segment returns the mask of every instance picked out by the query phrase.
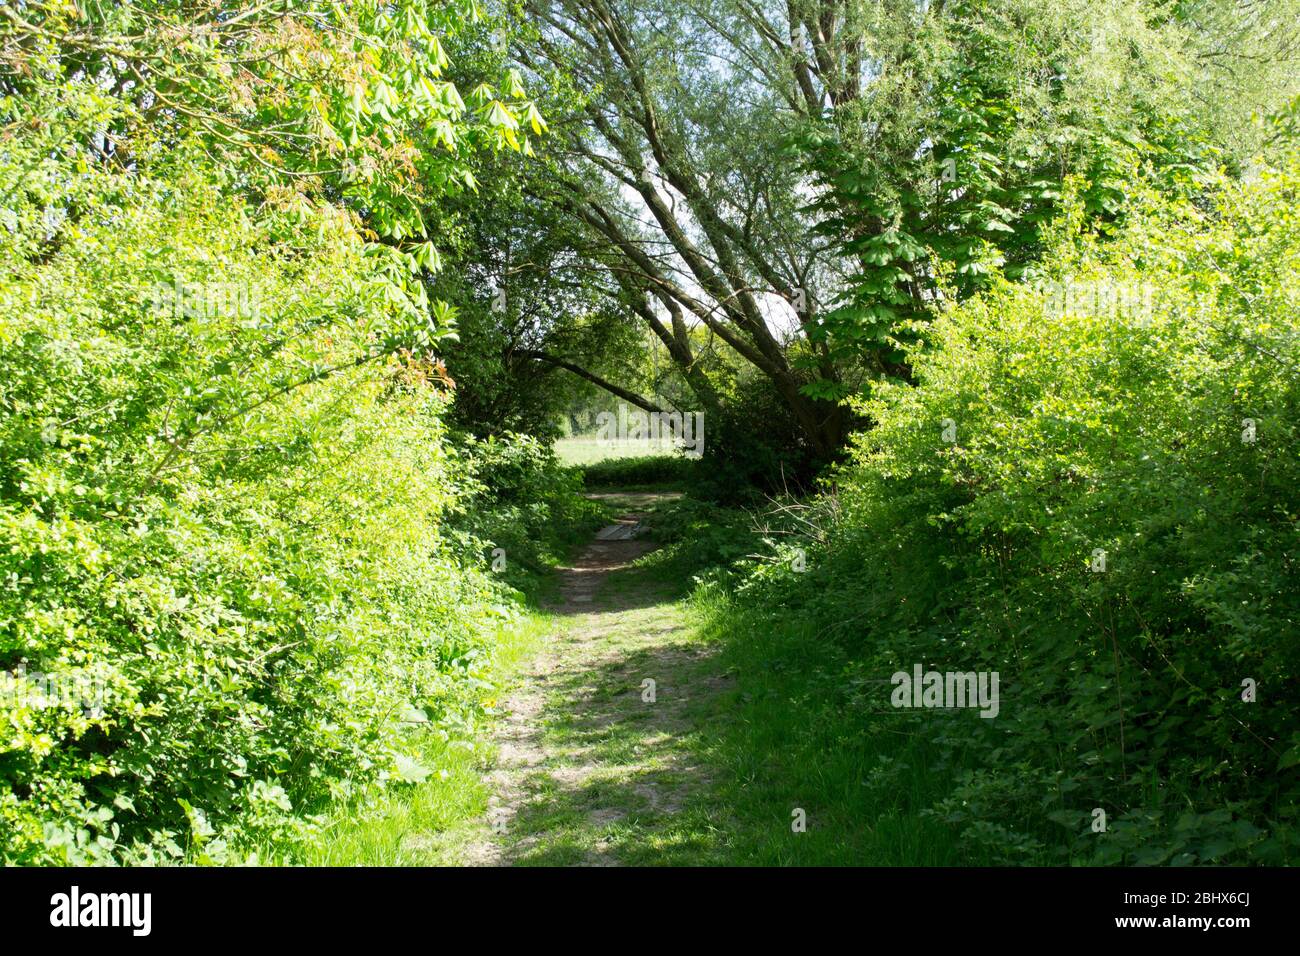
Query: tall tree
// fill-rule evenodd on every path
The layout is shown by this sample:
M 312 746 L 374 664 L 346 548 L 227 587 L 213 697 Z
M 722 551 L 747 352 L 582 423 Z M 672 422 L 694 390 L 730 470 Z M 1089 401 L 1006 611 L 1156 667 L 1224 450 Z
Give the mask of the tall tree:
M 1189 90 L 1196 63 L 1189 23 L 1158 2 L 993 0 L 536 0 L 527 7 L 537 32 L 522 41 L 519 56 L 541 82 L 590 91 L 575 108 L 548 109 L 559 135 L 551 150 L 558 167 L 545 197 L 601 239 L 633 316 L 653 330 L 702 399 L 713 400 L 685 329 L 701 324 L 764 376 L 799 423 L 806 446 L 822 459 L 833 455 L 854 422 L 840 400 L 877 378 L 907 374 L 895 345 L 907 324 L 928 314 L 945 288 L 962 296 L 979 287 L 988 270 L 1030 267 L 1040 249 L 1039 228 L 1056 214 L 1066 178 L 1082 178 L 1090 214 L 1105 222 L 1123 207 L 1125 181 L 1144 163 L 1171 163 L 1187 157 L 1169 145 L 1208 139 Z
M 603 239 L 614 258 L 611 264 L 636 316 L 658 336 L 703 403 L 715 402 L 706 378 L 699 374 L 688 326 L 701 323 L 766 376 L 799 420 L 806 438 L 817 451 L 828 455 L 844 437 L 845 415 L 836 404 L 803 393 L 810 377 L 790 348 L 817 319 L 821 288 L 830 286 L 836 260 L 827 242 L 813 239 L 800 190 L 807 179 L 789 145 L 792 129 L 821 115 L 827 105 L 857 96 L 859 68 L 845 3 L 833 2 L 784 11 L 779 18 L 756 5 L 714 2 L 624 4 L 605 0 L 566 0 L 529 9 L 540 29 L 522 56 L 539 75 L 560 69 L 580 88 L 599 91 L 556 125 L 563 135 L 565 172 L 551 198 Z M 837 374 L 824 354 L 811 356 L 821 375 Z

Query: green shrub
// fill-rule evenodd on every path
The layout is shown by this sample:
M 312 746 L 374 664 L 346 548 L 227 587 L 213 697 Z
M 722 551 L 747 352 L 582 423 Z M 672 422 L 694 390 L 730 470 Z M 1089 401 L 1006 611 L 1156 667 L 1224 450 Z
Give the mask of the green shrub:
M 699 469 L 698 461 L 682 456 L 660 455 L 649 455 L 640 457 L 612 458 L 582 466 L 577 471 L 581 474 L 583 482 L 588 488 L 607 487 L 621 487 L 645 485 L 675 485 L 690 482 L 697 476 Z
M 762 376 L 740 375 L 725 385 L 726 402 L 714 414 L 707 416 L 702 465 L 697 471 L 696 493 L 730 505 L 754 503 L 765 494 L 806 493 L 812 486 L 818 470 L 826 463 L 809 444 L 806 433 L 787 403 L 768 379 Z
M 295 2 L 230 17 L 215 9 L 164 4 L 38 5 L 2 23 L 7 46 L 0 111 L 7 133 L 0 165 L 0 863 L 204 862 L 240 859 L 250 847 L 285 844 L 312 828 L 312 817 L 424 772 L 410 763 L 410 727 L 446 733 L 474 722 L 500 630 L 517 616 L 516 595 L 454 525 L 470 502 L 481 514 L 524 505 L 476 479 L 472 461 L 444 430 L 449 380 L 429 350 L 447 339 L 452 309 L 429 299 L 425 277 L 455 233 L 443 201 L 473 184 L 472 163 L 489 151 L 532 149 L 513 112 L 528 109 L 516 79 L 510 103 L 472 112 L 447 76 L 446 43 L 486 29 L 474 4 L 404 0 L 381 7 Z M 583 506 L 558 482 L 548 496 L 549 538 Z M 470 79 L 502 65 L 471 53 L 458 59 Z
M 531 436 L 515 435 L 477 439 L 471 436 L 458 437 L 456 448 L 467 478 L 449 527 L 464 536 L 459 539 L 465 552 L 482 554 L 490 567 L 494 561 L 504 580 L 529 594 L 536 593 L 539 575 L 559 560 L 599 525 L 602 508 L 581 496 L 581 476 L 560 464 L 549 445 Z
M 761 546 L 752 515 L 740 509 L 722 507 L 715 503 L 687 496 L 657 504 L 646 518 L 657 549 L 641 559 L 641 563 L 662 568 L 663 577 L 686 584 L 692 581 L 699 583 L 726 575 L 733 564 L 744 561 Z
M 490 469 L 450 450 L 440 420 L 447 401 L 430 362 L 392 352 L 393 308 L 348 219 L 286 199 L 254 213 L 196 175 L 175 182 L 141 180 L 127 194 L 94 193 L 58 239 L 32 251 L 29 232 L 0 230 L 5 265 L 0 287 L 0 669 L 10 675 L 0 699 L 0 859 L 10 863 L 226 859 L 233 845 L 299 832 L 305 814 L 404 774 L 398 744 L 411 719 L 454 724 L 477 708 L 473 680 L 489 661 L 491 629 L 512 615 L 508 589 L 443 526 L 468 504 L 528 509 L 518 495 L 534 464 L 512 479 L 503 463 L 537 459 L 537 449 L 497 449 Z M 569 485 L 554 484 L 543 520 L 568 521 Z M 194 295 L 177 306 L 176 289 L 211 290 L 216 282 L 249 295 Z
M 917 386 L 885 384 L 861 410 L 874 425 L 857 437 L 853 460 L 837 474 L 839 516 L 824 547 L 810 547 L 806 574 L 773 564 L 754 571 L 726 605 L 737 642 L 756 627 L 784 627 L 832 644 L 781 666 L 836 669 L 843 725 L 832 735 L 843 743 L 895 725 L 899 734 L 940 744 L 932 776 L 952 783 L 925 810 L 959 832 L 971 860 L 1154 864 L 1294 860 L 1300 748 L 1298 548 L 1300 308 L 1299 168 L 1294 166 L 1245 185 L 1215 182 L 1201 205 L 1147 198 L 1122 236 L 1103 245 L 1063 224 L 1043 279 L 1076 283 L 1069 307 L 1039 286 L 1006 282 L 943 315 L 931 328 L 932 345 L 911 352 Z M 889 707 L 890 675 L 918 663 L 936 670 L 1001 672 L 1001 714 L 990 721 L 966 712 L 900 712 Z M 1096 807 L 1108 815 L 1105 833 L 1092 831 Z M 1258 689 L 1255 703 L 1242 699 L 1248 678 Z M 1109 303 L 1079 293 L 1112 292 Z

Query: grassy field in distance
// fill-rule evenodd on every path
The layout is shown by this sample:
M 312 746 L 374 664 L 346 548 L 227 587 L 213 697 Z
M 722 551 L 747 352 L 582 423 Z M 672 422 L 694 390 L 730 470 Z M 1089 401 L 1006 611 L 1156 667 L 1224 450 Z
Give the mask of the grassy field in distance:
M 673 439 L 608 440 L 587 436 L 573 436 L 556 440 L 554 447 L 558 458 L 566 465 L 585 465 L 604 460 L 675 454 L 678 450 Z

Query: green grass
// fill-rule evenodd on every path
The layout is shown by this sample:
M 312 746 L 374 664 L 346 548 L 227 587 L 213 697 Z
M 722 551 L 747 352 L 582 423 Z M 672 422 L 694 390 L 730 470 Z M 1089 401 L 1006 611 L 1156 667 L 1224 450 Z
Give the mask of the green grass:
M 646 569 L 634 568 L 610 574 L 592 611 L 568 619 L 575 642 L 573 665 L 552 673 L 539 744 L 547 759 L 527 772 L 521 786 L 528 797 L 511 824 L 507 854 L 518 865 L 726 863 L 727 807 L 707 798 L 714 781 L 701 756 L 706 747 L 717 662 L 691 625 L 679 586 Z M 641 682 L 649 676 L 659 684 L 659 700 L 648 704 L 641 696 Z
M 676 456 L 677 449 L 672 439 L 656 440 L 634 440 L 611 441 L 590 437 L 574 436 L 557 440 L 554 445 L 555 452 L 561 462 L 568 465 L 587 465 L 603 461 L 658 456 Z
M 314 866 L 414 866 L 445 865 L 457 862 L 460 847 L 482 829 L 489 794 L 483 772 L 492 762 L 489 726 L 481 725 L 464 735 L 445 736 L 435 731 L 420 731 L 412 739 L 410 756 L 433 772 L 424 783 L 393 787 L 369 806 L 340 808 L 330 815 L 318 840 L 307 846 L 293 862 Z M 534 653 L 554 621 L 546 614 L 531 613 L 500 633 L 493 669 L 481 694 L 488 705 L 499 699 L 530 655 Z
M 519 865 L 950 865 L 972 862 L 947 824 L 920 812 L 946 791 L 951 769 L 936 765 L 935 753 L 895 715 L 853 712 L 834 688 L 834 660 L 815 651 L 814 635 L 753 627 L 757 622 L 702 602 L 674 598 L 681 586 L 653 566 L 615 573 L 606 584 L 606 599 L 631 601 L 631 607 L 577 620 L 591 665 L 564 675 L 552 685 L 543 735 L 548 764 L 531 772 L 525 786 L 530 798 L 512 823 L 513 860 Z M 658 679 L 661 697 L 654 706 L 642 704 L 637 691 L 645 675 Z M 807 832 L 793 832 L 791 815 L 797 807 L 807 814 Z
M 934 748 L 908 726 L 908 715 L 869 709 L 844 692 L 843 659 L 811 629 L 791 620 L 777 623 L 746 612 L 735 603 L 704 599 L 697 601 L 703 639 L 720 647 L 719 665 L 737 677 L 733 690 L 719 704 L 720 713 L 708 753 L 719 786 L 714 798 L 728 804 L 735 827 L 728 846 L 731 862 L 753 865 L 945 865 L 981 863 L 965 854 L 952 827 L 922 812 L 948 791 L 955 768 L 941 764 Z M 806 811 L 807 832 L 794 834 L 791 826 L 795 807 Z
M 870 710 L 845 692 L 843 653 L 795 620 L 775 621 L 708 591 L 691 595 L 690 570 L 682 553 L 672 560 L 647 559 L 608 575 L 589 610 L 568 616 L 535 614 L 504 634 L 487 699 L 502 695 L 546 636 L 570 638 L 565 663 L 548 677 L 538 737 L 545 760 L 526 770 L 520 780 L 521 801 L 502 841 L 508 861 L 521 865 L 946 865 L 984 862 L 963 849 L 951 827 L 923 811 L 951 789 L 952 776 L 963 768 L 943 765 L 936 748 L 910 730 L 907 715 Z M 443 865 L 463 862 L 464 847 L 487 840 L 488 789 L 483 778 L 493 764 L 489 724 L 463 737 L 444 740 L 429 734 L 413 743 L 412 756 L 434 772 L 425 783 L 392 790 L 363 812 L 338 812 L 300 862 L 316 865 Z M 640 699 L 641 680 L 654 677 L 660 697 L 652 706 Z M 807 832 L 792 831 L 794 809 L 806 812 Z M 622 504 L 644 506 L 634 495 Z
M 946 865 L 984 862 L 963 849 L 952 827 L 923 811 L 949 790 L 956 767 L 942 765 L 937 753 L 898 712 L 870 712 L 845 694 L 842 653 L 795 621 L 765 621 L 739 604 L 691 591 L 691 559 L 706 560 L 713 550 L 681 544 L 608 576 L 591 611 L 568 619 L 581 659 L 551 677 L 542 726 L 546 761 L 529 772 L 524 788 L 530 796 L 511 824 L 509 857 L 521 865 L 623 864 L 630 865 Z M 643 704 L 637 689 L 646 676 L 657 679 L 661 693 L 655 705 Z M 807 830 L 794 833 L 791 814 L 797 808 L 806 812 Z M 665 502 L 657 511 L 683 507 Z

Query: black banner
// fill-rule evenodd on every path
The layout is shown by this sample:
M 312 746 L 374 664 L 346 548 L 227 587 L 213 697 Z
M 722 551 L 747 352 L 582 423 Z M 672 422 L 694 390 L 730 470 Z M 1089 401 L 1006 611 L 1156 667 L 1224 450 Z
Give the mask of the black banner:
M 715 870 L 579 869 L 545 872 L 527 869 L 11 869 L 0 870 L 0 913 L 8 940 L 38 935 L 109 938 L 128 943 L 375 942 L 395 933 L 438 941 L 480 933 L 485 946 L 517 933 L 539 942 L 575 935 L 616 945 L 630 933 L 651 947 L 677 938 L 682 921 L 733 940 L 785 921 L 793 932 L 844 930 L 856 938 L 898 932 L 917 940 L 970 931 L 972 942 L 995 932 L 1061 940 L 1105 936 L 1185 939 L 1194 936 L 1229 945 L 1242 934 L 1280 932 L 1293 925 L 1297 881 L 1291 871 L 1276 869 L 963 869 Z

